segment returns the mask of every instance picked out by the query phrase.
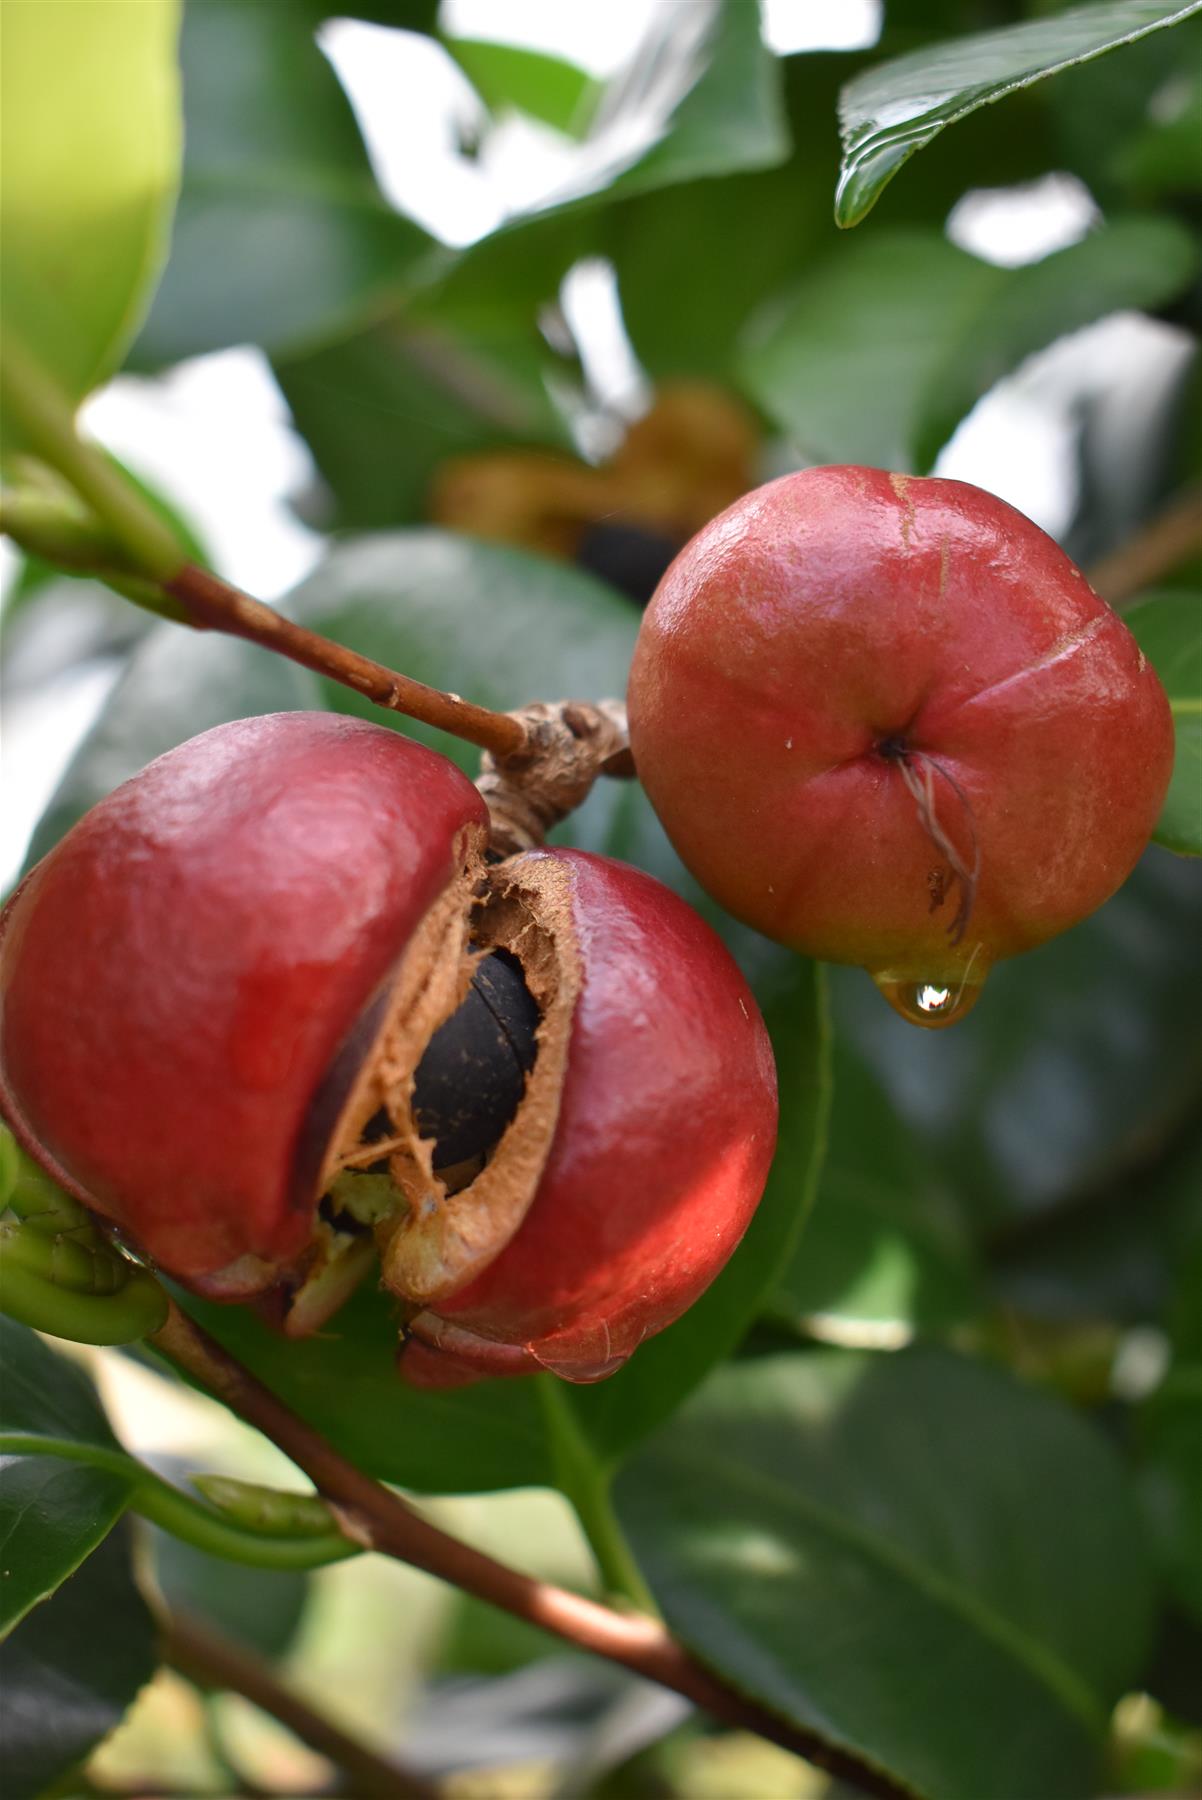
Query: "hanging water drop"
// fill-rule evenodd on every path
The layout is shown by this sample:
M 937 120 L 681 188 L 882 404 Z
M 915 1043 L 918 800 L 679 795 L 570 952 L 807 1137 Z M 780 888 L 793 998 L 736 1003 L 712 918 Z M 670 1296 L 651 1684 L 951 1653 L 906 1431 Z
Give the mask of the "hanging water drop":
M 958 1022 L 970 1012 L 980 995 L 984 979 L 950 985 L 942 982 L 895 978 L 887 972 L 873 973 L 873 979 L 882 995 L 894 1010 L 909 1023 L 928 1029 L 940 1029 Z

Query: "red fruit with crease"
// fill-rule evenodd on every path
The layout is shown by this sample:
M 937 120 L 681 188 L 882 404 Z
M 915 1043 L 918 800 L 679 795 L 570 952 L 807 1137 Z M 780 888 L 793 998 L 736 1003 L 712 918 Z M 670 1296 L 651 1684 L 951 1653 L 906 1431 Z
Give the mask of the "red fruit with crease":
M 1172 771 L 1173 727 L 1166 695 L 1131 635 L 1054 542 L 1013 507 L 963 482 L 905 477 L 867 468 L 828 466 L 785 476 L 745 496 L 694 537 L 668 570 L 643 620 L 629 687 L 631 744 L 644 785 L 677 850 L 698 880 L 732 913 L 775 939 L 819 957 L 866 966 L 893 1005 L 915 1023 L 939 1026 L 965 1014 L 995 961 L 1038 945 L 1092 912 L 1123 882 L 1150 838 Z
M 89 812 L 23 882 L 0 919 L 0 1103 L 19 1138 L 50 1174 L 180 1283 L 215 1299 L 253 1301 L 289 1333 L 315 1330 L 376 1261 L 404 1329 L 403 1372 L 431 1385 L 549 1367 L 575 1381 L 600 1379 L 693 1302 L 731 1255 L 761 1195 L 775 1143 L 775 1075 L 767 1034 L 746 984 L 720 940 L 680 899 L 639 871 L 582 852 L 546 851 L 486 864 L 488 815 L 476 788 L 446 759 L 380 727 L 329 715 L 289 714 L 221 726 L 159 759 Z M 446 1113 L 426 1111 L 435 1048 L 478 999 L 481 970 L 501 960 L 529 1013 L 530 1045 L 507 1110 L 485 1113 L 489 1135 L 453 1157 L 448 1147 L 479 1125 L 477 1083 L 516 1052 L 505 1019 L 484 1007 L 485 1062 L 455 1045 L 439 1067 L 456 1073 Z

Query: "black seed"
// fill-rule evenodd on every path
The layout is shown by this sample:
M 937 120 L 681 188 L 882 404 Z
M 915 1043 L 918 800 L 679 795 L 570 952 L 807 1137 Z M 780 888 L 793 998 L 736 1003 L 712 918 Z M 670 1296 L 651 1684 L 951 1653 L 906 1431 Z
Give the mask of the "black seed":
M 539 1012 L 523 978 L 519 961 L 505 950 L 491 952 L 477 966 L 469 992 L 457 1012 L 433 1034 L 416 1072 L 412 1106 L 421 1136 L 435 1139 L 434 1166 L 438 1169 L 462 1162 L 492 1148 L 513 1118 L 524 1096 L 526 1077 L 534 1063 Z
M 682 541 L 652 528 L 619 520 L 595 522 L 586 528 L 578 544 L 575 559 L 579 566 L 598 575 L 641 606 L 649 601 L 665 571 L 681 547 Z

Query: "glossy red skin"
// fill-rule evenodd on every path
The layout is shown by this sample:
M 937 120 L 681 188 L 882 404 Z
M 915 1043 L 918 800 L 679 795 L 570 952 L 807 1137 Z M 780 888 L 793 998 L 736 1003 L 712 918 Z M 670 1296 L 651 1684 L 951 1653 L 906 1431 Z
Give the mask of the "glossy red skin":
M 574 1381 L 597 1380 L 623 1363 L 642 1341 L 681 1315 L 711 1283 L 736 1247 L 762 1194 L 775 1146 L 777 1119 L 775 1067 L 768 1035 L 750 990 L 720 939 L 684 901 L 640 870 L 580 851 L 531 852 L 554 857 L 572 872 L 572 910 L 582 968 L 558 1123 L 532 1208 L 511 1242 L 471 1284 L 418 1319 L 400 1365 L 407 1378 L 423 1385 L 453 1385 L 485 1375 L 523 1374 L 545 1366 Z
M 291 1177 L 305 1111 L 341 1042 L 403 951 L 416 925 L 453 875 L 455 839 L 467 824 L 487 825 L 486 809 L 472 785 L 447 759 L 384 728 L 332 715 L 292 713 L 223 724 L 160 758 L 91 810 L 26 878 L 0 920 L 0 1103 L 16 1130 L 58 1179 L 121 1229 L 165 1269 L 186 1281 L 213 1276 L 244 1256 L 285 1262 L 308 1243 L 317 1194 L 296 1193 Z M 230 1277 L 244 1291 L 269 1284 L 270 1269 Z
M 992 962 L 1050 938 L 1099 906 L 1128 875 L 1151 834 L 1171 773 L 1174 731 L 1164 690 L 1127 630 L 1050 538 L 1009 505 L 968 484 L 832 466 L 788 475 L 747 495 L 700 532 L 670 566 L 643 620 L 629 688 L 631 741 L 642 781 L 678 852 L 700 882 L 732 913 L 777 940 L 822 957 L 923 980 L 977 979 Z M 948 941 L 956 891 L 932 911 L 930 877 L 948 866 L 925 831 L 899 769 L 875 748 L 892 737 L 939 760 L 970 801 L 982 866 L 973 914 L 959 946 Z M 946 780 L 934 780 L 939 820 L 967 864 L 973 850 L 964 807 Z

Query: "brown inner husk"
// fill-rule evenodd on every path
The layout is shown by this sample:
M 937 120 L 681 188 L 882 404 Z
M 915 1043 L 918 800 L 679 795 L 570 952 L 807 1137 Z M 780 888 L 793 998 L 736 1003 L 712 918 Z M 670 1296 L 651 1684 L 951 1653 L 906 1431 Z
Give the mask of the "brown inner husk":
M 345 1171 L 365 1168 L 387 1158 L 397 1206 L 374 1224 L 385 1287 L 411 1307 L 421 1308 L 464 1287 L 494 1259 L 519 1229 L 535 1194 L 557 1125 L 572 1017 L 580 985 L 579 960 L 572 926 L 568 868 L 552 856 L 519 856 L 485 873 L 476 845 L 465 854 L 463 871 L 426 914 L 399 964 L 382 1023 L 343 1107 L 322 1174 L 323 1192 Z M 411 1109 L 415 1072 L 433 1032 L 463 1003 L 477 961 L 496 948 L 515 955 L 540 1012 L 536 1056 L 522 1103 L 480 1172 L 455 1190 L 433 1169 L 434 1140 L 420 1137 Z M 365 1142 L 364 1130 L 382 1109 L 392 1122 L 393 1136 Z

